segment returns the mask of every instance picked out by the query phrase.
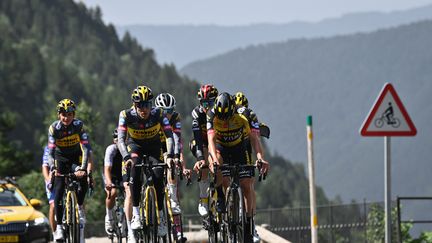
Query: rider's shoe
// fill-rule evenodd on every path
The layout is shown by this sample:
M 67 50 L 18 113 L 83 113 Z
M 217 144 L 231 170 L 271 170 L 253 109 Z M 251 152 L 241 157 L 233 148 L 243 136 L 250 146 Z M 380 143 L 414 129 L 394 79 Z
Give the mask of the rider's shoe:
M 54 234 L 54 241 L 60 241 L 64 240 L 64 231 L 62 226 L 61 225 L 57 225 L 56 230 Z
M 171 210 L 172 208 L 172 213 L 175 215 L 181 214 L 180 204 L 178 203 L 179 202 L 171 199 L 170 198 Z
M 257 243 L 261 241 L 261 239 L 255 227 L 255 224 L 253 230 L 253 236 L 252 234 L 253 238 L 253 243 Z
M 177 241 L 175 242 L 186 242 L 187 240 L 187 238 L 183 236 L 182 238 L 181 232 L 177 232 L 176 239 L 177 237 Z
M 218 213 L 222 213 L 226 212 L 225 202 L 224 198 L 220 197 L 218 197 L 216 204 L 216 210 Z
M 105 230 L 107 234 L 111 235 L 113 232 L 113 220 L 108 217 L 108 215 L 105 215 Z
M 201 198 L 199 201 L 198 207 L 198 211 L 201 216 L 204 217 L 208 214 L 208 198 Z
M 131 222 L 131 226 L 132 230 L 138 230 L 142 228 L 142 225 L 140 217 L 138 215 L 134 215 L 132 218 Z
M 162 210 L 160 212 L 159 210 L 160 224 L 158 226 L 158 236 L 164 236 L 168 233 L 167 226 L 166 217 L 165 219 L 164 214 Z
M 129 233 L 127 237 L 127 243 L 136 243 L 136 241 L 135 237 L 133 233 Z

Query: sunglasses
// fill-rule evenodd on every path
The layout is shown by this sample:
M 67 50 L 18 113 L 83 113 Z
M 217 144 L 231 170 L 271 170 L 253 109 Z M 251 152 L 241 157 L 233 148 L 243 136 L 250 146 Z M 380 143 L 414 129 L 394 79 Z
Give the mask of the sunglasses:
M 152 106 L 152 102 L 144 101 L 140 102 L 135 103 L 135 105 L 136 107 L 141 109 L 142 108 L 151 108 Z
M 212 100 L 205 100 L 201 101 L 201 103 L 202 107 L 206 109 L 210 107 L 213 107 L 214 105 L 214 101 Z
M 174 112 L 174 108 L 169 108 L 171 109 L 163 109 L 163 113 L 166 114 L 172 114 Z
M 72 112 L 60 112 L 61 115 L 65 117 L 69 117 L 74 115 L 74 113 Z

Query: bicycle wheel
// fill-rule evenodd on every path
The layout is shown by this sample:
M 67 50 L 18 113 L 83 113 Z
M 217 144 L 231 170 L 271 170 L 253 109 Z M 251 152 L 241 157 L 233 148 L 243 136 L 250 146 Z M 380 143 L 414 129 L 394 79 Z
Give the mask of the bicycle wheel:
M 375 126 L 375 127 L 380 128 L 383 126 L 384 122 L 383 123 L 383 118 L 377 118 L 377 120 L 376 118 L 374 122 Z
M 67 211 L 67 232 L 68 230 L 66 241 L 69 243 L 79 243 L 80 241 L 80 229 L 78 213 L 77 200 L 75 192 L 71 191 L 67 193 L 66 205 Z
M 392 127 L 397 128 L 400 126 L 400 120 L 397 118 L 392 119 L 394 120 L 392 124 Z
M 235 243 L 240 242 L 244 242 L 245 236 L 245 213 L 244 202 L 242 192 L 240 188 L 236 188 L 238 189 L 230 190 L 227 199 L 227 216 L 226 216 L 228 223 L 229 233 L 228 242 L 232 242 Z
M 167 225 L 167 234 L 164 238 L 163 242 L 166 243 L 166 242 L 170 243 L 174 242 L 176 234 L 173 224 L 172 212 L 169 200 L 168 194 L 169 193 L 165 192 L 164 209 L 163 208 L 164 214 L 164 215 Z
M 153 188 L 148 188 L 146 192 L 147 192 L 147 196 L 146 201 L 147 204 L 145 208 L 146 208 L 146 228 L 145 232 L 146 232 L 145 236 L 146 242 L 153 243 L 158 241 L 157 231 L 158 227 L 157 211 L 156 204 L 156 198 L 155 189 Z
M 217 194 L 214 190 L 210 190 L 210 192 L 208 198 L 208 233 L 209 243 L 217 243 L 218 241 L 218 236 L 217 234 L 219 230 L 218 229 L 217 215 L 216 206 L 217 198 Z

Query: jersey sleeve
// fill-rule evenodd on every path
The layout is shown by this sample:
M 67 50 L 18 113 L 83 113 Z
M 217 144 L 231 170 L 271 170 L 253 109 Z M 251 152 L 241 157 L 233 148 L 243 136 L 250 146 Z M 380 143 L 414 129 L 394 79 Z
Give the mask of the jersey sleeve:
M 83 170 L 86 170 L 90 154 L 90 148 L 89 139 L 88 135 L 85 130 L 84 127 L 83 123 L 81 121 L 77 120 L 75 124 L 77 125 L 79 133 L 80 141 L 82 152 L 82 163 L 81 165 Z
M 130 156 L 127 150 L 126 143 L 127 123 L 127 121 L 126 110 L 122 110 L 119 115 L 118 128 L 117 127 L 118 133 L 118 148 L 122 156 L 123 160 L 128 160 Z
M 106 149 L 104 159 L 104 166 L 111 167 L 112 167 L 114 158 L 117 152 L 117 145 L 115 144 L 110 144 Z
M 164 132 L 166 139 L 167 151 L 169 159 L 170 158 L 172 158 L 174 153 L 174 145 L 172 128 L 171 126 L 168 118 L 162 114 L 160 110 L 159 109 L 160 117 L 160 124 Z
M 48 130 L 48 163 L 50 167 L 53 167 L 54 165 L 54 153 L 56 146 L 55 141 L 56 143 L 55 134 L 55 123 L 51 125 Z

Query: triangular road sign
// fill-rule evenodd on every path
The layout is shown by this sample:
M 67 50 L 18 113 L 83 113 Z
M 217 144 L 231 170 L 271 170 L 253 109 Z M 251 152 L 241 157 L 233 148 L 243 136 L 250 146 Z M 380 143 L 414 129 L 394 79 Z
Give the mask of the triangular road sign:
M 413 123 L 403 105 L 394 88 L 390 83 L 386 83 L 364 122 L 360 130 L 361 136 L 416 136 L 417 131 Z

